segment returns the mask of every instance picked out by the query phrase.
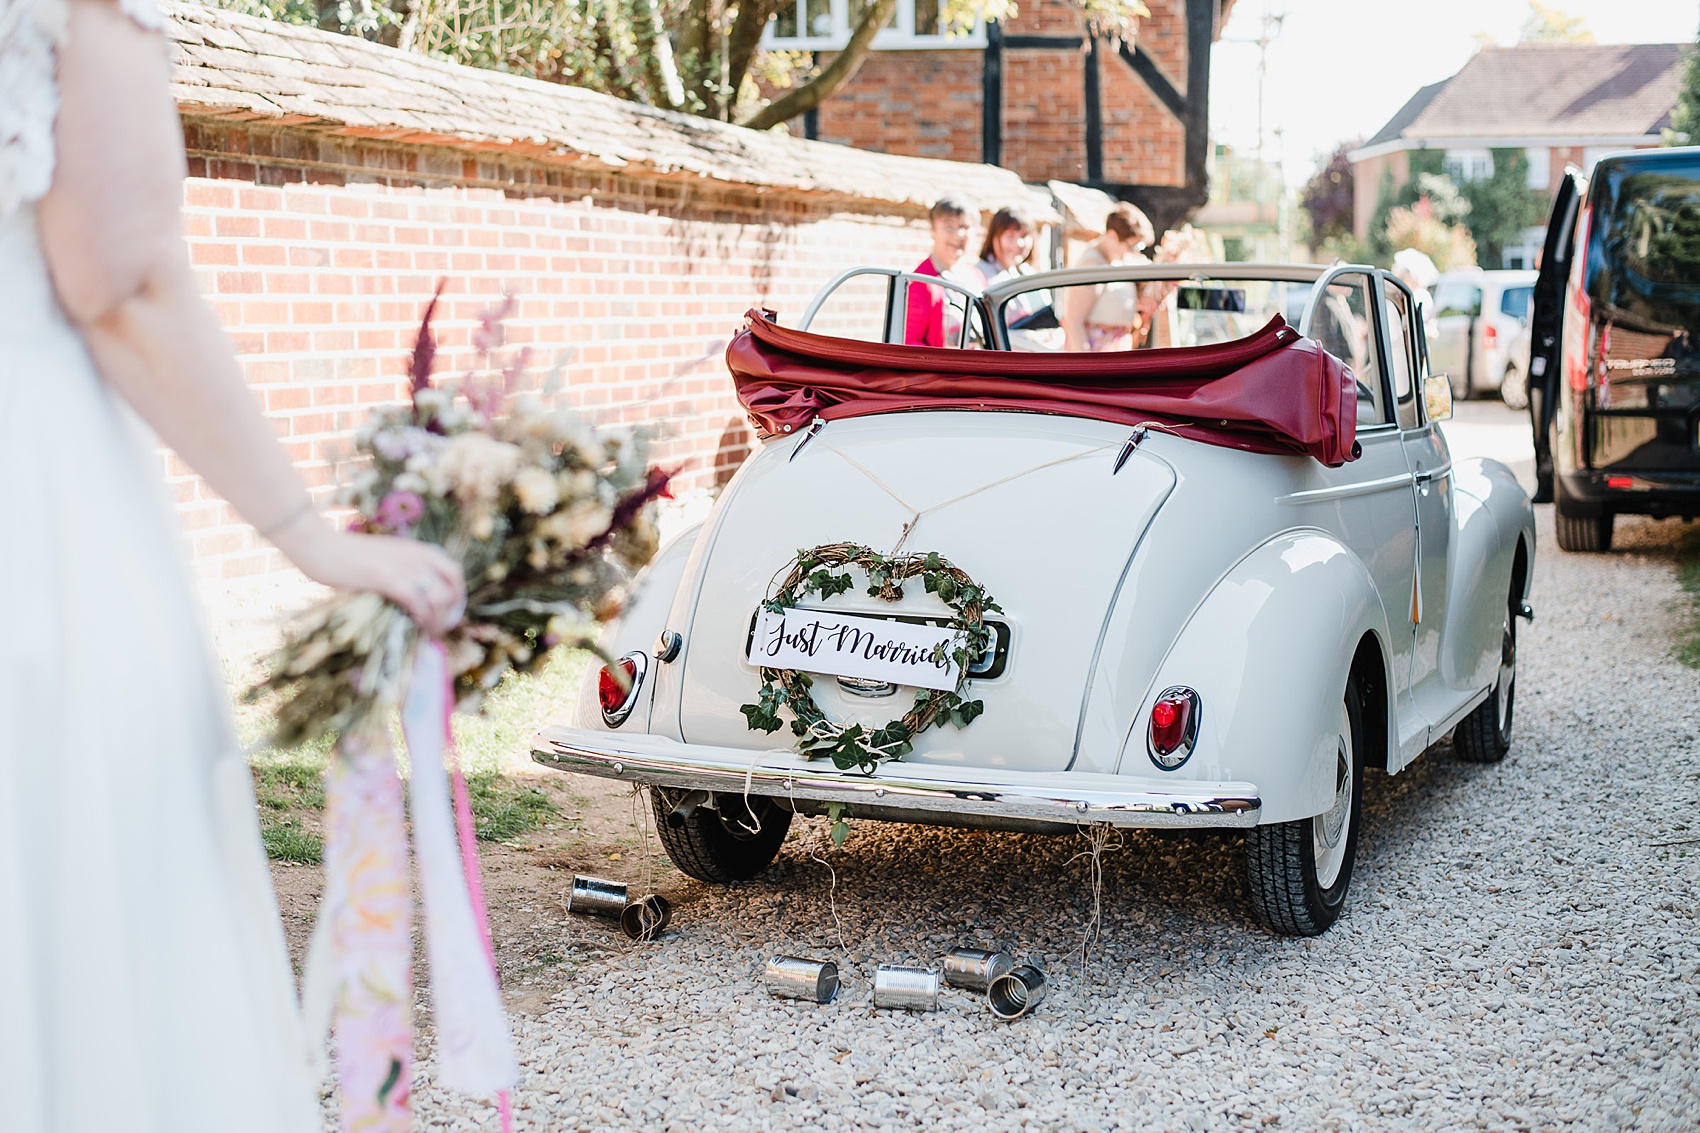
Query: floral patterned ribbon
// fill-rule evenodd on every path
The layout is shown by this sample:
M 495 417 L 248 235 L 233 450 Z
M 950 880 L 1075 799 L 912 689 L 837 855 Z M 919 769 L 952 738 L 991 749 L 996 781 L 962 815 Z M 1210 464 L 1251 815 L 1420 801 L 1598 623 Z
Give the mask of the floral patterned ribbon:
M 342 738 L 328 781 L 325 902 L 308 964 L 306 1002 L 318 1039 L 334 1016 L 334 1050 L 344 1133 L 404 1133 L 411 1129 L 410 1087 L 412 1062 L 410 891 L 401 787 L 387 735 Z M 456 763 L 452 799 L 443 758 L 453 756 L 447 669 L 441 644 L 429 641 L 418 649 L 401 719 L 412 766 L 410 796 L 438 1050 L 438 1078 L 447 1088 L 470 1094 L 497 1094 L 504 1131 L 512 1129 L 507 1091 L 519 1076 L 491 953 L 465 782 Z

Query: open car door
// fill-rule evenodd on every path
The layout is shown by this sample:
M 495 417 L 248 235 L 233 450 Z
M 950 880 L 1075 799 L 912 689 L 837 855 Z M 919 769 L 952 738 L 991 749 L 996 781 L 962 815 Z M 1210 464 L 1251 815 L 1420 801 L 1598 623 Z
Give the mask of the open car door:
M 975 290 L 953 279 L 877 267 L 858 267 L 845 270 L 831 280 L 812 300 L 798 324 L 798 329 L 857 341 L 906 344 L 912 323 L 911 312 L 942 297 L 944 309 L 944 346 L 959 348 L 988 348 L 991 344 L 987 312 L 983 297 Z
M 1568 165 L 1555 195 L 1533 297 L 1529 375 L 1529 410 L 1536 460 L 1537 489 L 1534 502 L 1550 502 L 1553 498 L 1553 465 L 1548 441 L 1557 399 L 1565 288 L 1574 254 L 1574 237 L 1577 211 L 1587 180 L 1578 168 Z

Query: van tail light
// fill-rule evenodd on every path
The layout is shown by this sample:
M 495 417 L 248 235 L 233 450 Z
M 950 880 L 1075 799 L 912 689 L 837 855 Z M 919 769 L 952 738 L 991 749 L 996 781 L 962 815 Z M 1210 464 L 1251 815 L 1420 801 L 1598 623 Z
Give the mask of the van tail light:
M 1588 388 L 1589 374 L 1588 343 L 1591 337 L 1591 304 L 1586 287 L 1586 271 L 1592 219 L 1590 208 L 1585 204 L 1577 223 L 1576 237 L 1571 254 L 1572 263 L 1565 294 L 1567 310 L 1559 329 L 1561 337 L 1560 354 L 1568 385 L 1573 391 L 1582 392 Z
M 610 727 L 618 727 L 626 721 L 636 704 L 647 669 L 647 655 L 641 652 L 633 652 L 602 667 L 598 674 L 597 693 L 603 720 Z
M 1498 334 L 1497 329 L 1493 324 L 1489 323 L 1484 328 L 1483 336 L 1484 348 L 1490 350 L 1497 348 L 1497 340 Z
M 1632 477 L 1622 476 L 1608 476 L 1606 483 L 1609 489 L 1629 489 L 1634 487 L 1634 481 Z
M 1196 744 L 1201 712 L 1199 695 L 1193 690 L 1182 685 L 1164 689 L 1151 708 L 1148 736 L 1148 748 L 1151 759 L 1160 768 L 1170 771 L 1179 767 L 1190 757 Z

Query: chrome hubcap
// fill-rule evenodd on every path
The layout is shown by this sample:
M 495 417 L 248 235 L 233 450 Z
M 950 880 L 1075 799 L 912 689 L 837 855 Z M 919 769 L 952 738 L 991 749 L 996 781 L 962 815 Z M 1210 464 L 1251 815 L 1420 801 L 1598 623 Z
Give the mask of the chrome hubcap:
M 1353 753 L 1349 714 L 1342 703 L 1336 758 L 1336 786 L 1334 800 L 1329 809 L 1312 820 L 1313 854 L 1319 886 L 1324 889 L 1332 887 L 1337 881 L 1344 862 L 1353 795 Z

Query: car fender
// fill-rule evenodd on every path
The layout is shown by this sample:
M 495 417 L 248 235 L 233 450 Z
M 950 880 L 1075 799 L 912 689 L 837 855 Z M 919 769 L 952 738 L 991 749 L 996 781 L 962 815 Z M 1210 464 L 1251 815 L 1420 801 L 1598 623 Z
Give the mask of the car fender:
M 1269 539 L 1239 561 L 1197 606 L 1158 667 L 1123 742 L 1118 771 L 1145 776 L 1253 781 L 1259 788 L 1263 823 L 1301 819 L 1323 812 L 1333 802 L 1338 709 L 1359 643 L 1368 632 L 1379 644 L 1385 673 L 1387 625 L 1382 603 L 1365 564 L 1338 539 L 1318 529 L 1292 529 Z M 1165 688 L 1187 685 L 1199 694 L 1200 722 L 1194 752 L 1179 769 L 1164 772 L 1148 755 L 1147 732 L 1151 707 Z
M 1524 540 L 1527 555 L 1532 556 L 1534 544 L 1532 505 L 1509 469 L 1497 461 L 1473 457 L 1454 464 L 1455 503 L 1453 528 L 1448 549 L 1448 598 L 1441 675 L 1448 687 L 1471 693 L 1494 683 L 1500 661 L 1502 620 L 1519 539 Z
M 639 691 L 640 699 L 622 729 L 637 732 L 646 731 L 656 686 L 654 648 L 658 635 L 663 631 L 704 524 L 698 523 L 686 529 L 667 543 L 635 577 L 620 615 L 604 625 L 597 644 L 608 656 L 617 657 L 638 651 L 650 655 L 650 671 Z M 581 684 L 573 715 L 574 727 L 611 731 L 602 719 L 594 668 Z

